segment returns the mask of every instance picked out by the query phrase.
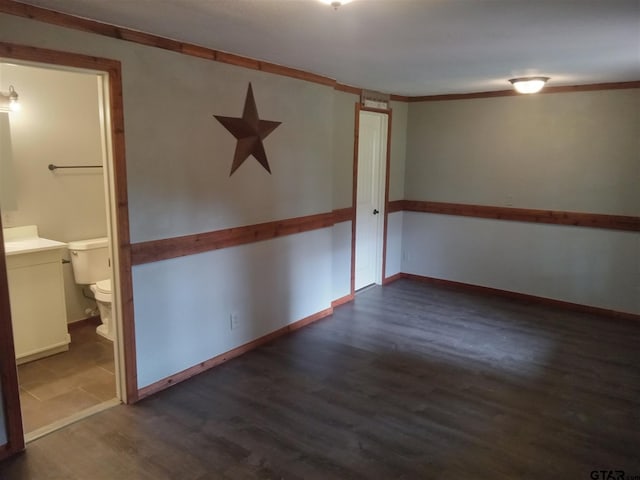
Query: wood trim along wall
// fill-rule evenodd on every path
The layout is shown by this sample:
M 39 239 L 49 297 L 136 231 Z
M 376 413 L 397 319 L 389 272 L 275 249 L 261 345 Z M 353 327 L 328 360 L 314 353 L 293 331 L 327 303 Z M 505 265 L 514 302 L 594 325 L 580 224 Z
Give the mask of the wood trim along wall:
M 0 320 L 0 358 L 0 381 L 2 397 L 0 404 L 4 405 L 4 412 L 0 411 L 0 415 L 4 415 L 7 440 L 6 444 L 0 446 L 0 461 L 25 449 L 19 391 L 13 335 L 5 253 L 1 219 L 0 220 Z
M 360 97 L 362 93 L 362 89 L 357 87 L 347 85 L 339 83 L 336 83 L 334 87 L 336 90 L 340 91 L 357 95 Z
M 348 295 L 342 297 L 335 300 L 331 302 L 331 307 L 334 308 L 350 302 L 354 300 L 356 295 L 352 294 L 348 294 Z
M 357 197 L 358 162 L 359 133 L 361 104 L 358 100 L 355 104 L 354 134 L 353 157 L 352 199 L 353 217 L 352 225 L 351 252 L 350 285 L 350 294 L 355 296 L 355 265 L 356 243 L 356 219 Z
M 385 177 L 384 200 L 383 238 L 382 269 L 381 281 L 383 286 L 386 278 L 386 268 L 388 233 L 389 198 L 390 180 L 391 157 L 392 127 L 392 123 L 393 113 L 391 108 L 388 109 L 388 124 L 387 141 L 386 164 Z
M 130 245 L 131 259 L 131 265 L 138 265 L 158 261 L 251 243 L 333 226 L 338 223 L 352 221 L 355 217 L 355 211 L 351 206 L 330 212 L 251 225 L 170 238 L 137 243 Z
M 404 278 L 445 287 L 457 290 L 497 296 L 508 298 L 520 301 L 545 305 L 579 312 L 611 317 L 628 320 L 640 321 L 640 315 L 631 313 L 612 310 L 543 297 L 511 291 L 454 281 L 406 273 L 402 273 L 395 279 Z
M 388 209 L 389 213 L 393 213 L 403 211 L 404 209 L 404 204 L 405 200 L 395 200 L 389 202 Z
M 112 147 L 112 162 L 115 194 L 116 216 L 117 261 L 120 299 L 122 314 L 121 326 L 125 381 L 124 399 L 126 403 L 134 403 L 138 400 L 137 367 L 137 361 L 133 295 L 132 270 L 130 244 L 130 235 L 125 145 L 124 126 L 123 93 L 121 67 L 119 62 L 109 72 L 109 92 Z
M 336 209 L 332 211 L 333 217 L 333 223 L 335 224 L 348 221 L 352 221 L 355 217 L 355 211 L 354 207 L 347 207 L 340 209 Z
M 396 281 L 403 277 L 404 274 L 400 272 L 384 279 L 383 281 L 383 285 L 387 285 Z
M 340 91 L 360 95 L 362 88 L 339 83 L 336 79 L 294 68 L 263 61 L 159 36 L 55 11 L 11 0 L 0 0 L 0 12 L 50 24 L 171 51 L 196 57 L 297 79 L 328 86 Z M 411 96 L 391 94 L 389 100 L 401 102 L 418 102 L 514 96 L 519 95 L 512 90 L 419 96 Z M 640 88 L 640 81 L 618 82 L 564 86 L 548 86 L 540 93 L 561 93 L 628 88 Z
M 640 232 L 640 217 L 576 212 L 505 207 L 423 201 L 399 200 L 390 202 L 390 212 L 404 211 L 452 215 L 514 221 L 585 227 Z
M 251 225 L 170 238 L 137 243 L 131 245 L 131 253 L 132 265 L 137 265 L 206 252 L 275 238 L 333 226 L 335 222 L 336 215 L 332 212 L 312 215 Z M 340 210 L 338 215 L 345 221 L 349 219 L 345 213 Z
M 9 59 L 67 67 L 81 68 L 108 74 L 110 113 L 109 111 L 115 201 L 116 209 L 115 214 L 117 246 L 113 246 L 117 252 L 118 261 L 123 330 L 122 335 L 124 364 L 125 384 L 124 400 L 128 403 L 134 403 L 137 399 L 137 378 L 134 317 L 130 248 L 127 182 L 124 130 L 123 95 L 122 88 L 121 65 L 119 61 L 91 56 L 0 42 L 0 57 Z M 0 248 L 0 255 L 4 255 L 3 244 Z M 6 6 L 7 2 L 1 2 L 0 7 Z
M 196 57 L 284 76 L 315 83 L 335 88 L 337 84 L 336 80 L 320 75 L 293 68 L 254 59 L 170 39 L 155 35 L 50 10 L 10 0 L 0 0 L 0 13 L 5 13 L 59 26 L 96 34 L 180 53 Z M 341 90 L 348 88 L 350 93 L 354 93 L 356 89 L 352 87 L 341 86 Z
M 515 97 L 521 95 L 512 89 L 507 90 L 468 93 L 448 94 L 406 97 L 408 102 L 424 102 L 454 100 L 462 100 L 483 98 L 506 97 Z M 569 93 L 590 91 L 640 88 L 640 81 L 631 81 L 627 82 L 615 82 L 591 84 L 564 86 L 546 86 L 539 94 L 562 93 Z
M 336 82 L 334 87 L 336 90 L 357 95 L 360 97 L 362 94 L 362 88 L 352 86 L 343 84 Z M 390 94 L 390 101 L 403 102 L 408 102 L 411 97 L 400 95 Z
M 391 94 L 390 96 L 390 100 L 392 101 L 403 102 L 408 102 L 411 97 L 402 95 Z
M 352 86 L 343 84 L 336 82 L 334 89 L 340 91 L 357 95 L 360 97 L 362 94 L 362 88 Z M 390 101 L 403 102 L 408 102 L 411 97 L 400 95 L 390 94 Z
M 277 330 L 231 350 L 227 352 L 209 359 L 176 374 L 172 375 L 140 389 L 138 393 L 140 399 L 144 398 L 163 390 L 221 364 L 246 353 L 272 341 L 284 335 L 291 333 L 312 323 L 331 315 L 334 309 L 331 307 L 288 325 Z

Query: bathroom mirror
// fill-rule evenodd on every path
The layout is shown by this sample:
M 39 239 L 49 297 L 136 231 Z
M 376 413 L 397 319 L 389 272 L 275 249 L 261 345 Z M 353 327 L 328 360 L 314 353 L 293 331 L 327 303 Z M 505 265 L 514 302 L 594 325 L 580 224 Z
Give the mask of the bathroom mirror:
M 12 154 L 10 116 L 8 112 L 0 112 L 0 208 L 4 211 L 17 210 L 17 197 L 16 193 L 14 168 Z

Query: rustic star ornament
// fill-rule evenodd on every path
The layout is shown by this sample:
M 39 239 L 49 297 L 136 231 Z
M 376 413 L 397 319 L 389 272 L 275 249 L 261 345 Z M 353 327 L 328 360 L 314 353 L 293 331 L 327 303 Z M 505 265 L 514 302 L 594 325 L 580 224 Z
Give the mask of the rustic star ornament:
M 215 115 L 213 116 L 237 139 L 237 143 L 231 169 L 230 176 L 238 169 L 249 156 L 253 155 L 256 160 L 271 174 L 271 172 L 264 147 L 263 140 L 282 123 L 280 122 L 263 120 L 259 119 L 256 105 L 251 84 L 249 82 L 242 118 L 237 118 Z

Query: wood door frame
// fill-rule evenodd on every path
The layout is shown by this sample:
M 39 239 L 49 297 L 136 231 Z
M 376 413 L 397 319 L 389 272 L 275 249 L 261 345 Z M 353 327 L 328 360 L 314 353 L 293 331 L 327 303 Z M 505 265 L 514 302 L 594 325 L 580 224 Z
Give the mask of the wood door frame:
M 106 75 L 108 82 L 108 105 L 109 111 L 106 116 L 111 140 L 111 160 L 115 209 L 111 212 L 115 217 L 115 243 L 112 247 L 118 254 L 118 276 L 120 284 L 120 301 L 122 309 L 121 322 L 122 350 L 119 354 L 123 360 L 124 387 L 121 396 L 126 403 L 134 403 L 138 398 L 131 265 L 126 164 L 124 134 L 124 118 L 121 65 L 119 61 L 80 54 L 52 50 L 29 46 L 0 42 L 0 58 L 5 59 L 71 68 L 85 69 Z M 12 329 L 4 247 L 4 243 L 0 242 L 0 328 L 2 351 L 0 355 L 0 371 L 8 428 L 8 448 L 4 451 L 0 450 L 0 458 L 9 456 L 25 448 L 20 416 L 19 396 L 13 340 L 13 335 L 6 336 Z
M 1 251 L 0 260 L 0 376 L 2 395 L 2 404 L 4 412 L 0 411 L 0 415 L 4 415 L 7 438 L 7 442 L 4 446 L 0 445 L 0 461 L 25 449 L 24 431 L 23 431 L 18 382 L 9 297 L 6 266 L 6 259 L 4 253 L 4 242 L 1 218 L 0 219 L 0 247 Z
M 381 284 L 384 284 L 386 278 L 386 259 L 387 243 L 389 199 L 390 164 L 391 154 L 392 112 L 392 108 L 382 109 L 363 106 L 359 101 L 355 105 L 355 115 L 353 167 L 352 196 L 352 207 L 353 211 L 352 218 L 351 261 L 350 295 L 355 295 L 355 267 L 356 233 L 357 197 L 358 165 L 359 133 L 361 111 L 365 111 L 384 114 L 388 115 L 387 124 L 386 161 L 385 173 L 383 227 L 383 238 L 381 268 Z

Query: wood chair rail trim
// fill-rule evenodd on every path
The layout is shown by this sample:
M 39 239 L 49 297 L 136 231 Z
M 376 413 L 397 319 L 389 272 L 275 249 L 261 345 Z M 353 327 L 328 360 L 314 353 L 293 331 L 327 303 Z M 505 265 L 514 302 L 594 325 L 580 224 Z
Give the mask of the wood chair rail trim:
M 136 243 L 131 245 L 131 251 L 132 265 L 137 265 L 190 255 L 262 241 L 299 233 L 330 227 L 337 223 L 350 221 L 354 218 L 353 209 L 350 207 L 329 212 L 239 227 L 225 229 L 183 236 Z
M 390 213 L 401 211 L 441 214 L 512 221 L 597 228 L 636 232 L 640 230 L 640 217 L 579 212 L 533 209 L 452 203 L 409 200 L 398 200 L 390 202 L 389 209 Z
M 418 96 L 407 97 L 407 101 L 411 103 L 439 101 L 464 100 L 485 98 L 508 97 L 523 96 L 511 88 L 510 90 L 491 91 L 479 92 L 449 94 Z M 615 82 L 575 85 L 559 86 L 547 86 L 538 94 L 571 93 L 605 90 L 611 90 L 640 88 L 640 80 L 635 81 Z

